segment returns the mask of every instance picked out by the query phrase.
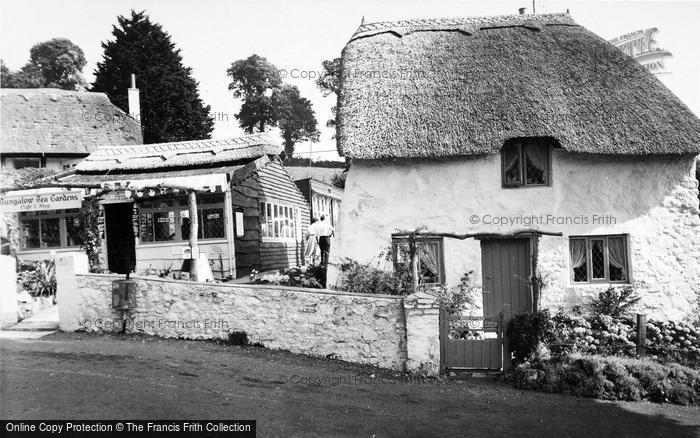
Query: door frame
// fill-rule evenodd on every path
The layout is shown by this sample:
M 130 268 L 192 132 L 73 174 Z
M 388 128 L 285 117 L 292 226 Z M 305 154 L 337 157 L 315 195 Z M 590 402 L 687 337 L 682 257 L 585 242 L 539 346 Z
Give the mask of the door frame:
M 105 262 L 104 266 L 109 270 L 109 226 L 107 218 L 107 209 L 117 204 L 129 204 L 133 210 L 135 202 L 133 199 L 108 199 L 100 201 L 100 207 L 102 210 L 104 221 L 103 253 L 104 254 Z M 134 235 L 133 242 L 134 270 L 136 266 L 136 238 Z M 130 225 L 132 219 L 130 215 L 129 220 Z
M 531 234 L 520 237 L 491 237 L 477 239 L 484 241 L 514 240 L 527 241 L 528 245 L 528 259 L 526 264 L 528 271 L 526 278 L 527 280 L 527 286 L 530 302 L 529 308 L 526 309 L 526 313 L 533 313 L 536 306 L 536 299 L 532 285 L 532 278 L 533 274 L 536 270 L 538 249 L 538 236 L 535 234 Z M 507 312 L 505 308 L 501 309 L 503 325 L 503 370 L 505 374 L 512 370 L 511 353 L 509 345 L 510 341 L 506 333 L 508 324 L 514 314 L 511 307 Z M 483 263 L 483 248 L 480 244 L 482 253 L 481 255 Z M 482 268 L 482 287 L 483 285 L 483 277 L 484 273 Z

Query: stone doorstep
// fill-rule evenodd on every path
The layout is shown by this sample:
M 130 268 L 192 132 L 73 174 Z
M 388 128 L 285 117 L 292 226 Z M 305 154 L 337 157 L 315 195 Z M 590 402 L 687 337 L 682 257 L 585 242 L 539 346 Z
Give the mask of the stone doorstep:
M 24 321 L 5 328 L 4 327 L 3 331 L 36 331 L 40 332 L 47 331 L 54 331 L 58 330 L 58 323 L 52 322 L 36 322 Z
M 0 339 L 38 339 L 42 338 L 46 336 L 57 332 L 56 330 L 52 331 L 16 331 L 0 330 Z
M 494 371 L 472 370 L 462 370 L 455 369 L 447 371 L 447 375 L 449 379 L 456 380 L 462 380 L 472 378 L 491 378 L 504 375 L 503 371 L 499 371 L 493 370 Z

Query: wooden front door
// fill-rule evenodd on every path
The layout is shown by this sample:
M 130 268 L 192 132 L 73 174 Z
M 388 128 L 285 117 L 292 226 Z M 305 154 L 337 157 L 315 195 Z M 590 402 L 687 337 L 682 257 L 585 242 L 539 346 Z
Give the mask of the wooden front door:
M 495 315 L 504 312 L 504 323 L 507 323 L 513 314 L 532 312 L 533 301 L 529 282 L 531 262 L 529 239 L 493 239 L 491 240 L 481 240 L 483 300 L 485 315 Z
M 531 260 L 529 239 L 495 239 L 481 241 L 482 265 L 483 315 L 467 315 L 459 313 L 450 314 L 443 310 L 440 316 L 441 363 L 442 369 L 498 370 L 510 368 L 510 355 L 505 329 L 513 314 L 532 311 L 532 299 L 531 290 L 528 284 Z
M 494 239 L 481 241 L 482 263 L 482 279 L 485 315 L 502 315 L 503 333 L 503 370 L 508 371 L 511 367 L 509 340 L 505 333 L 508 323 L 515 314 L 533 312 L 532 290 L 529 283 L 531 268 L 531 251 L 529 239 Z
M 134 270 L 136 258 L 135 253 L 135 243 L 132 222 L 132 203 L 117 203 L 113 204 L 104 204 L 108 270 L 114 273 L 127 274 Z

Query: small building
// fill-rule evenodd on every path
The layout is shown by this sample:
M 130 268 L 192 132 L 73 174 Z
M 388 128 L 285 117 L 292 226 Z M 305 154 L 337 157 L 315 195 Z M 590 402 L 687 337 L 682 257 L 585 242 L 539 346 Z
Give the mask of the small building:
M 309 204 L 311 217 L 319 219 L 323 215 L 327 217 L 333 227 L 337 226 L 340 213 L 340 208 L 342 201 L 343 189 L 321 180 L 314 176 L 310 176 L 300 179 L 295 179 L 295 183 Z
M 140 123 L 111 103 L 104 93 L 73 91 L 54 89 L 2 89 L 0 91 L 0 145 L 0 158 L 2 169 L 7 170 L 29 167 L 38 167 L 61 171 L 73 168 L 77 163 L 102 145 L 122 145 L 139 144 L 143 143 Z
M 192 211 L 188 203 L 188 193 L 195 190 L 199 250 L 207 255 L 215 277 L 243 276 L 255 269 L 261 271 L 303 264 L 303 232 L 309 224 L 309 209 L 304 198 L 278 158 L 281 148 L 267 134 L 256 134 L 238 138 L 99 148 L 77 166 L 74 174 L 59 179 L 56 184 L 65 187 L 89 187 L 93 196 L 99 194 L 99 232 L 103 241 L 104 266 L 114 273 L 142 272 L 149 270 L 179 270 L 187 256 Z
M 340 218 L 338 240 L 331 254 L 332 266 L 344 258 L 373 263 L 390 244 L 399 252 L 405 238 L 395 230 L 429 230 L 419 242 L 418 270 L 423 284 L 456 285 L 464 273 L 473 271 L 474 280 L 484 288 L 484 314 L 531 312 L 538 300 L 544 307 L 566 307 L 582 304 L 609 286 L 636 286 L 644 311 L 654 318 L 690 319 L 700 312 L 700 223 L 695 165 L 700 148 L 700 121 L 680 100 L 634 60 L 577 23 L 567 13 L 491 17 L 411 20 L 362 24 L 343 49 L 338 110 L 338 137 L 343 156 L 352 158 Z M 534 275 L 548 280 L 548 285 L 538 297 L 532 286 Z M 329 283 L 339 274 L 329 267 Z M 356 71 L 396 74 L 357 75 Z M 459 239 L 449 235 L 478 237 Z

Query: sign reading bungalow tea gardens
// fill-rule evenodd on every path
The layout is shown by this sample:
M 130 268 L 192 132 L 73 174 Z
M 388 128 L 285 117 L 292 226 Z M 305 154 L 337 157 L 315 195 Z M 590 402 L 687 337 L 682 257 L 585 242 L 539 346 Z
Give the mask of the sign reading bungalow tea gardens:
M 36 192 L 32 191 L 23 192 L 15 192 L 2 197 L 2 211 L 6 213 L 30 211 L 47 210 L 74 209 L 81 207 L 83 195 L 83 191 Z

